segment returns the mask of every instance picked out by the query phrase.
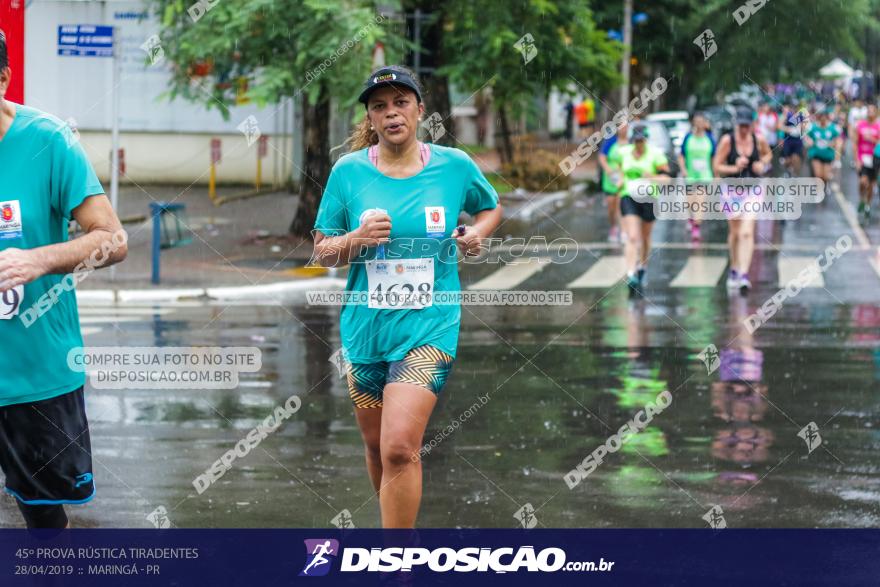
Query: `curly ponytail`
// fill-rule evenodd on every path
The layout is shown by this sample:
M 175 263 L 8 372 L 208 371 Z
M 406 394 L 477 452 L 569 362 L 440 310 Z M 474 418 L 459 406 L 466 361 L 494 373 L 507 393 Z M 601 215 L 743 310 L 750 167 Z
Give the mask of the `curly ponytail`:
M 375 131 L 371 129 L 369 118 L 365 116 L 363 120 L 356 126 L 346 142 L 349 144 L 349 151 L 352 152 L 366 148 L 373 145 L 378 144 L 378 135 Z

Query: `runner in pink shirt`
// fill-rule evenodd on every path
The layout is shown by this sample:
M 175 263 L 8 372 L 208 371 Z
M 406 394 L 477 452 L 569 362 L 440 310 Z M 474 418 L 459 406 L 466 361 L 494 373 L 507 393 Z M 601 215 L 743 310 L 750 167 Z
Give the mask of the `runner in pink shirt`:
M 874 149 L 880 138 L 880 122 L 877 107 L 873 104 L 869 104 L 867 111 L 867 119 L 859 121 L 856 125 L 855 140 L 856 167 L 859 175 L 860 197 L 858 212 L 864 215 L 866 220 L 870 217 L 870 204 L 875 183 L 877 179 L 877 167 L 874 162 Z

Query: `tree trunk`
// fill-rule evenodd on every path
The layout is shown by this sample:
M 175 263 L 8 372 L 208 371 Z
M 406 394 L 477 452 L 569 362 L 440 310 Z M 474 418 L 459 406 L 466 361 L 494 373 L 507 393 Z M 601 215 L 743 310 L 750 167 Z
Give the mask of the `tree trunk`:
M 303 117 L 304 164 L 299 183 L 299 201 L 297 210 L 289 229 L 290 234 L 304 238 L 310 237 L 315 221 L 319 203 L 331 169 L 329 137 L 330 103 L 329 95 L 322 85 L 317 102 L 313 105 L 309 104 L 306 95 L 302 97 Z
M 454 122 L 451 113 L 448 85 L 448 78 L 431 75 L 426 76 L 422 79 L 424 90 L 425 114 L 423 119 L 427 119 L 435 112 L 439 113 L 443 121 L 443 126 L 446 132 L 436 140 L 430 142 L 452 147 L 456 145 Z
M 508 119 L 506 109 L 503 104 L 498 104 L 498 113 L 501 138 L 499 146 L 499 153 L 503 164 L 513 162 L 513 149 Z
M 405 12 L 415 15 L 415 10 L 419 9 L 424 17 L 419 26 L 419 39 L 415 39 L 415 28 L 413 24 L 406 35 L 420 47 L 413 50 L 419 52 L 418 59 L 421 70 L 415 72 L 423 85 L 424 93 L 423 97 L 425 110 L 424 120 L 436 112 L 442 117 L 445 134 L 432 142 L 447 146 L 455 146 L 456 142 L 454 134 L 455 130 L 451 113 L 447 76 L 437 76 L 434 72 L 444 64 L 442 47 L 444 24 L 447 6 L 434 0 L 409 0 L 403 4 Z M 414 67 L 416 56 L 414 52 L 411 57 L 413 62 L 407 65 Z

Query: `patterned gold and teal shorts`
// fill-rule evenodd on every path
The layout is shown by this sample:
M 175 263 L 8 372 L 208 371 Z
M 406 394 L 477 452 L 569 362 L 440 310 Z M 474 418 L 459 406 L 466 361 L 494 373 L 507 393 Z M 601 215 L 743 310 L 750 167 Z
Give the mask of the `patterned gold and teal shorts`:
M 407 383 L 423 387 L 438 395 L 442 389 L 452 368 L 454 358 L 446 353 L 430 345 L 425 345 L 411 350 L 402 360 L 389 362 L 365 363 L 351 363 L 347 378 L 350 396 L 355 406 L 359 408 L 373 408 L 382 407 L 383 391 L 387 383 Z

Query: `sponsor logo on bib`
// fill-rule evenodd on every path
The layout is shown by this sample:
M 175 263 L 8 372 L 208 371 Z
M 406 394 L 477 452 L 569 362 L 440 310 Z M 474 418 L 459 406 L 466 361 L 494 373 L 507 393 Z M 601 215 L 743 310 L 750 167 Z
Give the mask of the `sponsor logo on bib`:
M 428 237 L 442 237 L 446 235 L 446 223 L 444 207 L 440 206 L 435 207 L 425 207 L 426 225 L 426 232 Z
M 20 207 L 19 201 L 14 201 L 0 202 L 0 240 L 17 239 L 22 237 L 22 227 Z

